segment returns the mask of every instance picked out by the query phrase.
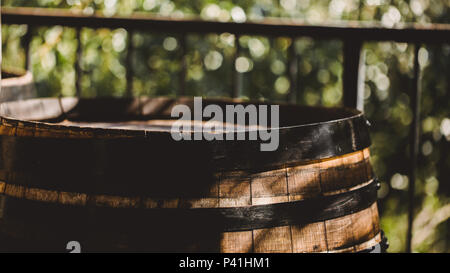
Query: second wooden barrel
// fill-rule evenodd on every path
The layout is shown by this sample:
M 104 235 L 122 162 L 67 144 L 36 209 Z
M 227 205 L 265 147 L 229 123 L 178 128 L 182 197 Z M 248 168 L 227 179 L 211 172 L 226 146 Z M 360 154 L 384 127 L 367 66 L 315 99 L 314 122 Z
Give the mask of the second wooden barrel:
M 34 84 L 32 73 L 30 71 L 14 70 L 8 69 L 10 70 L 2 70 L 1 81 L 1 85 L 0 102 L 22 100 L 36 97 L 36 90 Z
M 341 108 L 302 107 L 288 104 L 279 106 L 280 127 L 271 129 L 279 131 L 279 148 L 273 151 L 260 151 L 261 140 L 209 141 L 175 141 L 170 134 L 170 125 L 175 121 L 169 116 L 174 106 L 181 104 L 193 107 L 193 98 L 150 98 L 96 99 L 52 98 L 3 103 L 0 108 L 0 251 L 64 251 L 68 241 L 78 241 L 84 251 L 217 252 L 355 252 L 369 249 L 381 242 L 376 197 L 377 184 L 369 160 L 369 136 L 365 117 L 356 110 Z M 251 104 L 245 101 L 203 99 L 204 105 L 216 104 L 225 109 L 225 105 Z

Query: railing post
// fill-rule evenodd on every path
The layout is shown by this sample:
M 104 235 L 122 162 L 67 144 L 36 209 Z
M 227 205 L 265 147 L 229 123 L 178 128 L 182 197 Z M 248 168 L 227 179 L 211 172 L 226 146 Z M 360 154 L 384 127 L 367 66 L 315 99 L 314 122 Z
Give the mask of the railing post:
M 79 26 L 76 30 L 76 37 L 78 44 L 76 52 L 75 67 L 75 81 L 76 95 L 77 97 L 81 97 L 81 81 L 82 71 L 80 61 L 81 63 L 82 53 L 82 44 L 80 35 L 81 33 L 81 29 Z
M 236 61 L 240 54 L 241 50 L 239 42 L 239 35 L 235 34 L 235 52 L 234 59 L 232 67 L 233 71 L 233 84 L 231 98 L 236 98 L 240 97 L 241 93 L 242 85 L 242 78 L 243 76 L 241 72 L 237 71 L 236 66 Z
M 187 70 L 186 49 L 187 49 L 186 42 L 186 35 L 187 34 L 183 33 L 180 38 L 180 42 L 181 60 L 180 64 L 181 64 L 179 75 L 179 96 L 184 96 L 186 92 L 186 78 Z
M 133 44 L 133 30 L 131 29 L 129 30 L 128 31 L 128 43 L 126 57 L 126 96 L 128 97 L 132 97 L 133 95 L 133 77 L 134 73 L 132 60 L 133 58 L 134 45 Z
M 24 41 L 25 59 L 25 69 L 31 71 L 31 63 L 30 46 L 32 34 L 33 29 L 31 25 L 27 25 L 27 31 L 24 37 Z
M 411 108 L 413 112 L 413 117 L 410 129 L 410 154 L 409 177 L 408 200 L 408 225 L 406 247 L 406 251 L 410 253 L 412 252 L 412 232 L 414 216 L 414 203 L 415 187 L 417 163 L 420 135 L 420 110 L 421 88 L 421 74 L 419 60 L 418 60 L 420 45 L 415 43 L 414 58 L 414 75 L 413 86 L 411 94 Z
M 343 47 L 343 58 L 344 56 L 343 64 L 344 68 L 343 75 L 343 100 L 344 106 L 353 108 L 362 107 L 363 103 L 363 97 L 358 94 L 358 80 L 360 68 L 360 57 L 362 45 L 362 40 L 345 40 Z
M 298 56 L 296 52 L 295 43 L 295 37 L 291 37 L 291 43 L 288 49 L 288 64 L 289 74 L 290 88 L 288 95 L 287 100 L 292 103 L 297 103 L 298 89 Z

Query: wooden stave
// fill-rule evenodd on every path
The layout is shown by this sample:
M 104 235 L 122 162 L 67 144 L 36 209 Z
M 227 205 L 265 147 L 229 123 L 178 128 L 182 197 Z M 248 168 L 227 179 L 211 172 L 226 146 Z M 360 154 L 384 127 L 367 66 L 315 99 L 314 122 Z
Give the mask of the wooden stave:
M 112 197 L 104 196 L 87 196 L 84 204 L 67 203 L 60 197 L 53 193 L 42 194 L 36 192 L 36 189 L 30 189 L 13 185 L 2 186 L 2 192 L 12 203 L 5 207 L 12 218 L 27 215 L 37 207 L 41 209 L 37 214 L 45 213 L 45 208 L 52 210 L 56 208 L 60 210 L 59 214 L 64 214 L 64 207 L 95 208 L 102 212 L 114 212 L 115 209 L 132 211 L 134 209 L 144 218 L 150 218 L 157 222 L 164 222 L 167 218 L 182 219 L 188 220 L 189 218 L 201 220 L 208 219 L 217 223 L 222 231 L 238 231 L 265 228 L 286 225 L 303 224 L 336 218 L 362 210 L 368 207 L 376 201 L 376 181 L 372 181 L 369 185 L 348 192 L 296 201 L 229 207 L 217 207 L 205 206 L 198 208 L 176 206 L 172 207 L 148 207 L 144 200 L 135 199 L 124 206 Z
M 307 248 L 307 246 L 303 249 L 299 248 L 298 244 L 295 240 L 290 243 L 297 246 L 294 251 L 294 249 L 292 249 L 293 252 L 304 252 L 308 251 L 321 252 L 327 252 L 350 251 L 360 251 L 362 246 L 372 246 L 380 242 L 379 241 L 376 236 L 367 241 L 373 243 L 370 245 L 367 243 L 364 244 L 362 239 L 359 238 L 363 235 L 355 239 L 354 245 L 346 245 L 334 247 L 327 247 L 325 250 L 323 247 L 315 249 Z M 215 247 L 214 249 L 205 249 L 201 247 L 205 247 L 197 244 L 192 241 L 188 248 L 180 249 L 181 246 L 176 246 L 179 247 L 176 251 L 188 251 L 186 252 L 195 251 L 210 251 L 217 252 L 215 251 L 228 252 L 228 251 L 237 252 L 240 250 L 236 248 L 232 249 L 223 246 L 231 243 L 222 237 L 233 234 L 235 236 L 241 232 L 226 232 L 221 234 L 220 241 L 220 248 Z M 378 216 L 376 213 L 376 217 L 372 217 L 370 221 L 365 221 L 365 227 L 361 228 L 367 230 L 367 225 L 373 228 L 370 230 L 371 234 L 372 234 L 379 230 Z M 263 248 L 264 244 L 260 246 L 254 242 L 252 243 L 255 245 L 252 251 L 263 251 L 268 252 L 277 250 L 278 251 L 282 251 L 279 249 L 271 249 Z M 131 246 L 126 246 L 129 248 L 115 248 L 112 244 L 108 247 L 112 247 L 118 251 L 125 251 L 130 249 L 134 249 L 131 251 L 148 251 L 139 248 L 135 249 Z M 92 199 L 88 197 L 88 201 L 86 205 L 89 210 L 92 210 L 97 204 Z M 3 183 L 3 186 L 0 182 L 0 193 L 2 192 L 8 195 L 11 195 L 7 192 L 7 188 Z M 101 249 L 102 245 L 97 245 L 91 250 L 95 251 L 98 250 L 105 251 L 108 249 Z M 346 232 L 354 233 L 355 231 L 358 235 L 358 230 L 354 230 L 353 228 L 345 228 Z M 169 252 L 174 250 L 167 249 L 161 248 L 153 251 L 165 251 Z M 327 238 L 331 240 L 336 237 L 331 236 L 328 234 L 321 234 Z M 289 226 L 290 233 L 294 227 L 294 231 L 296 226 Z M 332 224 L 333 221 L 339 221 L 337 220 L 328 220 L 328 223 Z M 377 205 L 374 203 L 370 212 L 373 214 L 373 207 Z M 250 232 L 252 234 L 259 231 L 258 230 L 254 230 Z M 170 204 L 172 200 L 167 200 L 166 204 Z M 351 214 L 345 217 L 352 219 Z M 324 226 L 327 221 L 322 221 L 322 223 Z M 270 228 L 264 230 L 277 229 L 275 228 Z M 25 195 L 21 196 L 14 196 L 17 197 L 25 197 Z M 107 239 L 114 241 L 111 237 Z M 274 241 L 277 241 L 277 238 L 274 238 Z M 106 238 L 103 242 L 108 241 Z M 359 215 L 356 219 L 360 219 Z M 319 223 L 315 223 L 316 225 L 320 225 Z M 278 233 L 274 233 L 273 237 Z M 363 238 L 367 240 L 367 236 Z M 123 247 L 125 243 L 121 243 Z M 338 238 L 334 240 L 341 240 Z M 106 205 L 104 203 L 100 205 Z M 73 206 L 76 204 L 70 204 Z M 218 239 L 217 235 L 215 238 Z M 375 207 L 375 212 L 377 212 Z
M 283 202 L 311 198 L 321 195 L 328 195 L 351 190 L 366 184 L 373 179 L 373 173 L 369 159 L 370 155 L 369 150 L 365 149 L 354 153 L 322 161 L 314 162 L 307 164 L 262 172 L 221 172 L 212 174 L 211 179 L 201 185 L 200 190 L 192 195 L 188 192 L 175 191 L 171 188 L 171 195 L 167 195 L 168 191 L 162 191 L 158 194 L 158 184 L 148 186 L 146 191 L 142 191 L 137 194 L 128 194 L 119 186 L 115 192 L 105 186 L 92 190 L 89 184 L 92 180 L 86 179 L 86 187 L 74 191 L 65 184 L 57 186 L 51 184 L 45 186 L 40 182 L 36 182 L 37 176 L 28 176 L 22 172 L 0 171 L 0 190 L 3 181 L 9 181 L 6 183 L 19 187 L 25 187 L 45 195 L 51 194 L 54 198 L 64 193 L 85 194 L 91 196 L 109 196 L 119 202 L 123 200 L 143 197 L 154 198 L 149 203 L 161 200 L 167 200 L 169 204 L 174 202 L 178 205 L 185 204 L 181 207 L 202 207 L 201 199 L 218 201 L 215 206 L 238 206 L 279 201 Z M 163 176 L 160 181 L 165 181 Z
M 220 252 L 225 253 L 244 253 L 248 252 L 259 253 L 310 253 L 317 252 L 321 253 L 326 252 L 330 253 L 345 252 L 358 252 L 372 247 L 381 242 L 377 205 L 375 202 L 371 207 L 356 213 L 333 219 L 319 222 L 310 223 L 304 226 L 297 225 L 293 225 L 239 232 L 231 232 L 223 233 L 220 248 Z M 258 237 L 265 233 L 270 235 L 259 242 Z M 348 227 L 353 225 L 359 225 L 358 229 Z M 346 228 L 342 228 L 343 223 Z
M 341 226 L 338 228 L 350 233 L 356 233 L 359 237 L 355 237 L 355 244 L 350 246 L 348 245 L 343 245 L 353 251 L 360 251 L 357 247 L 360 243 L 362 245 L 361 236 L 359 229 L 366 230 L 368 229 L 372 231 L 379 230 L 378 217 L 372 217 L 370 222 L 366 218 L 363 222 L 363 227 L 356 228 L 353 226 L 347 226 L 342 229 L 342 224 L 335 224 L 335 226 Z M 158 249 L 153 249 L 153 251 L 163 251 L 167 252 L 176 251 L 188 252 L 195 251 L 193 252 L 200 251 L 210 251 L 214 252 L 218 251 L 225 252 L 231 251 L 232 252 L 238 252 L 238 249 L 231 250 L 223 247 L 223 245 L 229 244 L 225 238 L 221 237 L 220 243 L 221 247 L 220 249 L 214 248 L 213 249 L 209 248 L 205 249 L 205 246 L 201 244 L 200 245 L 195 242 L 191 242 L 191 244 L 187 244 L 188 248 L 183 248 L 187 245 L 179 246 L 181 245 L 173 245 L 173 241 L 171 246 L 176 247 L 176 249 L 164 249 L 166 248 Z M 122 242 L 123 243 L 117 243 L 125 248 L 117 248 L 117 246 L 111 245 L 109 241 L 114 241 L 114 233 L 111 238 L 105 235 L 103 242 L 104 243 L 108 241 L 108 247 L 103 249 L 104 245 L 99 242 L 95 242 L 93 247 L 89 244 L 92 242 L 88 242 L 86 249 L 92 251 L 106 251 L 110 247 L 118 251 L 148 251 L 138 247 L 136 250 L 135 246 L 132 242 L 130 246 Z M 341 251 L 339 250 L 345 251 L 343 250 L 347 249 L 340 245 L 333 247 L 329 247 L 328 244 L 326 249 L 322 248 L 314 249 L 313 248 L 314 252 L 326 252 Z M 86 205 L 87 212 L 95 213 L 91 217 L 99 217 L 95 212 L 95 206 L 98 204 L 93 203 L 92 200 L 88 200 L 88 202 Z M 282 251 L 278 248 L 274 249 L 263 248 L 264 244 L 258 247 L 260 248 L 253 249 L 253 251 L 262 251 L 266 252 L 275 251 Z M 306 248 L 303 249 L 299 248 L 298 243 L 296 244 L 296 240 L 291 239 L 293 244 L 297 245 L 297 248 L 292 252 L 308 252 L 313 250 Z M 335 236 L 331 236 L 328 234 L 321 234 L 330 240 L 339 241 L 339 237 Z M 338 221 L 338 219 L 330 219 L 332 220 L 323 221 L 322 224 L 328 223 L 332 225 L 334 221 Z M 378 239 L 371 239 L 371 242 L 373 242 L 373 245 L 369 245 L 370 247 L 380 242 Z M 223 234 L 229 234 L 233 233 L 236 234 L 240 232 L 226 232 L 221 234 L 220 232 L 221 236 L 226 236 Z M 97 234 L 104 231 L 99 230 L 95 231 L 95 230 L 91 233 Z M 28 225 L 34 229 L 35 229 L 36 225 L 30 224 L 32 225 Z M 352 220 L 352 214 L 344 216 L 348 218 L 349 216 Z M 86 218 L 82 218 L 81 221 L 85 221 L 89 223 L 89 221 L 86 221 Z M 251 233 L 259 232 L 256 230 L 252 230 Z M 273 238 L 274 241 L 278 241 L 279 238 Z M 359 213 L 359 214 L 364 213 L 367 209 Z M 64 208 L 65 212 L 63 213 L 69 213 L 65 210 L 68 208 Z M 357 219 L 365 219 L 358 216 Z M 256 248 L 259 245 L 254 242 Z M 192 234 L 187 233 L 191 236 L 187 236 L 192 238 Z M 292 226 L 289 227 L 292 233 Z M 116 217 L 116 213 L 114 211 L 114 217 Z M 48 226 L 43 229 L 47 230 Z M 159 236 L 164 237 L 161 233 Z M 50 235 L 54 235 L 53 231 Z M 39 219 L 40 222 L 44 219 Z M 198 233 L 195 231 L 194 235 Z M 277 229 L 275 228 L 268 228 L 271 229 Z M 69 235 L 66 239 L 67 238 L 71 238 Z M 75 207 L 73 204 L 71 207 Z M 119 216 L 117 219 L 121 219 Z M 273 236 L 276 236 L 276 232 Z M 145 234 L 144 236 L 141 238 L 145 238 Z M 375 202 L 374 205 L 377 206 Z M 376 206 L 374 210 L 376 211 Z M 24 214 L 19 214 L 22 216 Z M 4 225 L 2 223 L 0 226 Z M 28 233 L 27 231 L 23 233 Z M 115 208 L 116 211 L 118 208 Z M 9 221 L 10 219 L 5 220 Z M 373 213 L 372 211 L 369 213 Z M 329 228 L 326 230 L 330 230 Z M 373 211 L 373 204 L 372 208 Z
M 318 252 L 359 251 L 374 246 L 380 242 L 378 217 L 376 203 L 369 207 L 361 211 L 336 218 L 304 225 L 292 225 L 233 232 L 223 232 L 204 222 L 187 222 L 181 225 L 175 225 L 168 223 L 158 225 L 139 220 L 133 216 L 135 212 L 128 210 L 100 211 L 93 208 L 63 207 L 59 213 L 46 207 L 46 214 L 40 214 L 36 206 L 30 211 L 30 215 L 26 217 L 24 213 L 19 216 L 11 217 L 9 209 L 5 211 L 6 216 L 0 219 L 1 234 L 15 244 L 23 246 L 23 251 L 32 246 L 41 245 L 40 251 L 60 251 L 68 239 L 81 241 L 86 252 L 99 251 L 128 251 L 173 252 Z M 6 251 L 11 250 L 11 245 L 0 245 L 0 251 Z M 14 200 L 13 205 L 23 205 L 20 200 Z M 7 198 L 6 204 L 10 203 L 13 199 Z M 265 233 L 269 234 L 261 237 Z

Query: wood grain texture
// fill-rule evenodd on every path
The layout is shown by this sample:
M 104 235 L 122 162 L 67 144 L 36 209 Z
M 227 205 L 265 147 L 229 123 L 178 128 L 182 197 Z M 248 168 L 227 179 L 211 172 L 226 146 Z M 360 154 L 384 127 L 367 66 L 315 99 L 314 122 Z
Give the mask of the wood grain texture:
M 244 231 L 240 232 L 226 232 L 221 234 L 220 245 L 220 252 L 225 253 L 248 253 L 253 251 L 253 236 L 252 231 Z
M 292 247 L 291 230 L 290 226 L 282 226 L 280 227 L 253 230 L 253 235 L 254 253 L 292 253 Z
M 378 216 L 376 203 L 370 207 L 357 213 L 330 220 L 302 225 L 286 226 L 271 228 L 253 230 L 253 243 L 251 244 L 254 252 L 259 252 L 268 253 L 272 252 L 279 253 L 285 252 L 292 253 L 331 252 L 356 252 L 371 248 L 381 242 Z M 250 252 L 249 234 L 245 232 L 228 232 L 221 240 L 221 252 L 237 252 L 241 253 Z M 241 248 L 235 245 L 244 233 L 246 236 L 245 247 Z
M 291 227 L 292 233 L 293 252 L 298 253 L 319 252 L 328 251 L 327 240 L 325 226 L 325 222 L 317 222 L 300 226 L 298 225 Z
M 357 189 L 368 183 L 355 184 L 345 184 L 344 188 L 338 189 L 329 187 L 332 191 L 322 192 L 321 181 L 322 175 L 331 169 L 323 169 L 323 162 L 314 162 L 308 164 L 258 173 L 236 172 L 216 174 L 214 182 L 205 193 L 205 197 L 192 198 L 188 197 L 171 198 L 153 197 L 134 197 L 103 195 L 96 195 L 90 196 L 84 193 L 79 193 L 49 190 L 9 184 L 4 182 L 0 183 L 0 192 L 12 197 L 44 202 L 85 207 L 89 198 L 97 207 L 123 208 L 171 209 L 184 208 L 216 208 L 239 207 L 283 203 L 310 199 L 318 196 L 335 194 Z M 311 252 L 352 252 L 361 251 L 378 243 L 377 234 L 379 234 L 378 211 L 375 204 L 367 209 L 342 217 L 325 221 L 306 224 L 267 228 L 238 232 L 222 232 L 218 251 L 225 252 L 292 252 L 296 253 Z M 343 166 L 339 167 L 346 170 L 361 167 L 354 162 L 366 162 L 363 156 L 365 150 L 350 155 L 348 161 L 345 155 L 332 162 L 331 172 L 335 171 L 335 162 L 340 161 Z M 193 250 L 202 248 L 201 244 L 191 246 Z M 358 175 L 356 181 L 363 179 Z M 327 177 L 341 177 L 325 175 Z

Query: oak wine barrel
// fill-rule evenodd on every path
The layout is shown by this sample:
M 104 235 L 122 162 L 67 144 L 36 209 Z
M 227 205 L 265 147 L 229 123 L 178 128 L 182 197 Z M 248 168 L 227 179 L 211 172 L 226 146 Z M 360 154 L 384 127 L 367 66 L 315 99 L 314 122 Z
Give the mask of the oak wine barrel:
M 39 98 L 0 104 L 0 251 L 64 251 L 68 241 L 79 241 L 83 251 L 214 252 L 356 252 L 370 249 L 381 242 L 376 196 L 377 183 L 369 161 L 370 142 L 367 121 L 359 111 L 345 108 L 326 108 L 279 104 L 280 127 L 271 129 L 279 131 L 279 148 L 274 151 L 260 151 L 261 140 L 209 141 L 175 141 L 170 135 L 170 127 L 174 120 L 170 117 L 171 109 L 178 104 L 193 106 L 193 98 Z M 242 101 L 221 99 L 203 99 L 203 105 L 250 104 Z M 267 105 L 256 101 L 255 105 Z

